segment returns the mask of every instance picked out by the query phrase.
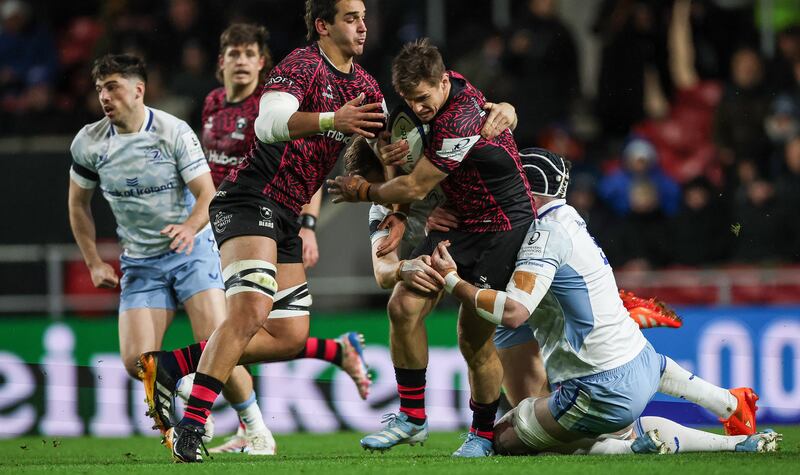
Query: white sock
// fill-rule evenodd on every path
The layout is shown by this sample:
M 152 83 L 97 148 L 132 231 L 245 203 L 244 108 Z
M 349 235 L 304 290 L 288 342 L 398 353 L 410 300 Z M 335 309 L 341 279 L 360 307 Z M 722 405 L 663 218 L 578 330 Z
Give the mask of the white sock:
M 237 412 L 241 421 L 244 423 L 246 433 L 258 432 L 267 430 L 263 420 L 263 416 L 256 400 L 255 392 L 253 392 L 249 398 L 244 402 L 231 405 Z
M 736 410 L 738 403 L 737 399 L 728 390 L 714 385 L 690 373 L 666 356 L 666 366 L 661 378 L 658 392 L 690 401 L 707 409 L 718 417 L 726 419 Z
M 737 444 L 745 440 L 748 436 L 723 436 L 686 427 L 665 418 L 648 416 L 639 418 L 640 428 L 645 432 L 658 428 L 659 438 L 667 444 L 673 453 L 688 452 L 715 452 L 734 451 Z
M 629 454 L 633 454 L 631 447 L 634 440 L 622 440 L 611 438 L 604 438 L 598 440 L 587 449 L 581 453 L 589 455 Z

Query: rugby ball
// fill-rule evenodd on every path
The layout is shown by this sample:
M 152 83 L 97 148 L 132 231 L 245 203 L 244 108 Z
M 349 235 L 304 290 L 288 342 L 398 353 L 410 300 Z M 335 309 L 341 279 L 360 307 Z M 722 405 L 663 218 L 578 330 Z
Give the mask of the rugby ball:
M 399 167 L 406 173 L 410 173 L 422 155 L 427 139 L 427 134 L 429 130 L 429 125 L 422 123 L 408 106 L 403 102 L 392 111 L 389 120 L 389 129 L 391 133 L 391 143 L 395 143 L 401 140 L 407 140 L 409 147 L 409 151 L 405 158 L 405 163 Z

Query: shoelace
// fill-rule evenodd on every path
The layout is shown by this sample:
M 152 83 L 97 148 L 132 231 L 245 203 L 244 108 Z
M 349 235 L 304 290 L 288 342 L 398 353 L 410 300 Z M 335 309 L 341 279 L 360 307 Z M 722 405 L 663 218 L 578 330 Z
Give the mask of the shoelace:
M 387 424 L 387 428 L 391 428 L 397 425 L 398 419 L 398 414 L 394 413 L 388 413 L 383 415 L 380 422 L 383 424 Z

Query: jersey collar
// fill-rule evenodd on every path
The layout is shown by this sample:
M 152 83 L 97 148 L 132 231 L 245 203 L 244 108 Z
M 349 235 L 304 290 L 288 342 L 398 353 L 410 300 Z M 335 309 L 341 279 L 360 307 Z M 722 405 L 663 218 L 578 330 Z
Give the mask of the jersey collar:
M 138 133 L 149 131 L 151 130 L 154 118 L 154 114 L 152 109 L 145 107 L 146 117 L 142 124 L 142 126 Z M 110 125 L 110 129 L 106 137 L 110 137 L 118 134 L 113 124 L 108 124 Z
M 567 201 L 564 199 L 556 199 L 545 204 L 538 209 L 538 219 L 543 217 L 550 212 L 565 205 Z

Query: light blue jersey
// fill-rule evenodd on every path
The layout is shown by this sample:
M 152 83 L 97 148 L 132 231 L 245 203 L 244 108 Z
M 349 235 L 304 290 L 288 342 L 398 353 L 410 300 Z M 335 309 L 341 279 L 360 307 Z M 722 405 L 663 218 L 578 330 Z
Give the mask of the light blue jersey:
M 561 199 L 550 202 L 538 209 L 539 217 L 532 225 L 519 252 L 516 270 L 552 278 L 549 291 L 562 311 L 534 312 L 529 323 L 540 346 L 550 384 L 596 374 L 619 367 L 629 362 L 641 353 L 647 342 L 636 324 L 629 316 L 620 298 L 611 267 L 601 249 L 587 231 L 585 223 L 576 210 Z
M 201 145 L 195 134 L 185 122 L 165 112 L 145 107 L 145 119 L 141 128 L 137 133 L 119 134 L 107 117 L 83 127 L 74 139 L 70 149 L 73 159 L 69 177 L 81 188 L 92 189 L 99 185 L 104 197 L 109 203 L 117 223 L 117 233 L 126 256 L 136 258 L 151 257 L 169 252 L 170 238 L 159 233 L 166 225 L 184 222 L 190 214 L 195 201 L 186 184 L 204 173 L 210 173 Z

